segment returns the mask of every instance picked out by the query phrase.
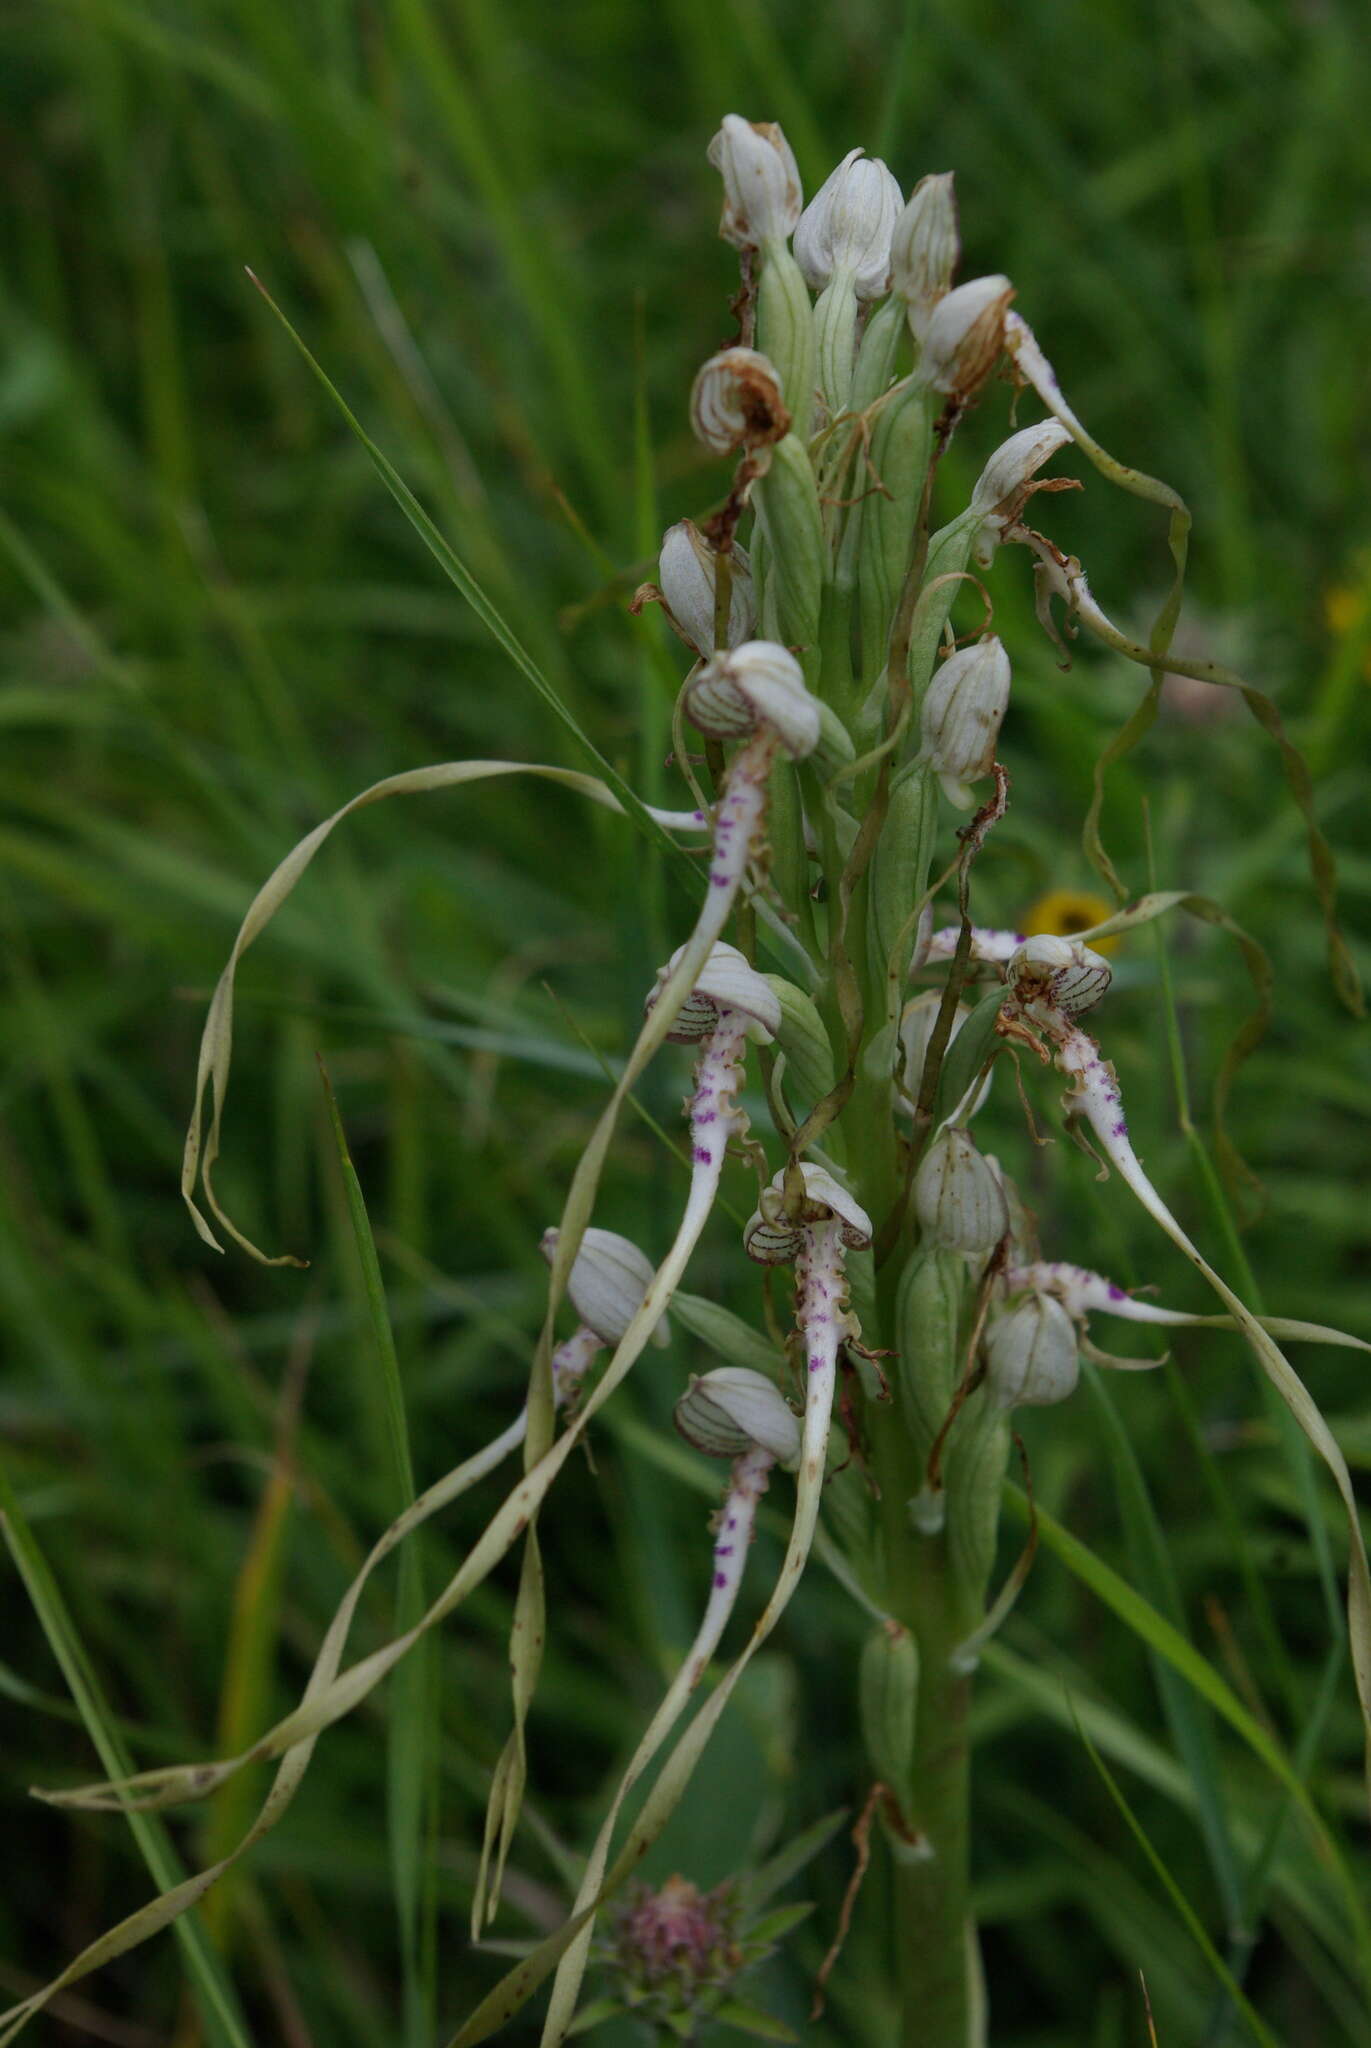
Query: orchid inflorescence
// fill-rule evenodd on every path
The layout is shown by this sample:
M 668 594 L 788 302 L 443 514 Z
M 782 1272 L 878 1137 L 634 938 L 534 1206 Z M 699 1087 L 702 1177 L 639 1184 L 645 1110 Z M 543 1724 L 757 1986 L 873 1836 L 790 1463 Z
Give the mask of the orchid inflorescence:
M 805 207 L 794 158 L 779 127 L 728 115 L 709 149 L 725 188 L 720 234 L 740 252 L 739 336 L 700 367 L 688 412 L 703 449 L 733 465 L 715 511 L 674 523 L 635 605 L 656 600 L 691 657 L 677 706 L 677 760 L 688 778 L 684 723 L 703 734 L 712 786 L 683 810 L 639 817 L 703 851 L 699 916 L 650 987 L 641 1030 L 576 1173 L 562 1218 L 541 1240 L 553 1277 L 527 1403 L 502 1436 L 418 1500 L 375 1547 L 331 1630 L 300 1707 L 242 1756 L 59 1795 L 67 1804 L 153 1806 L 204 1794 L 253 1759 L 280 1758 L 273 1794 L 234 1856 L 128 1920 L 59 1978 L 62 1985 L 171 1920 L 281 1816 L 323 1728 L 349 1710 L 529 1532 L 560 1468 L 647 1346 L 671 1343 L 673 1299 L 690 1331 L 708 1327 L 718 1356 L 684 1386 L 675 1414 L 683 1438 L 730 1469 L 700 1573 L 705 1596 L 698 1633 L 626 1770 L 565 1926 L 517 1963 L 454 2037 L 454 2048 L 486 2038 L 552 1975 L 545 2043 L 571 2028 L 600 1909 L 665 1825 L 747 1662 L 779 1621 L 812 1551 L 833 1469 L 847 1468 L 825 1553 L 875 1622 L 863 1668 L 863 1725 L 901 1888 L 930 2048 L 965 2048 L 977 1995 L 966 1891 L 965 1811 L 938 1776 L 959 1745 L 971 1668 L 1018 1586 L 989 1601 L 1012 1410 L 1067 1399 L 1083 1366 L 1146 1367 L 1095 1348 L 1087 1319 L 1237 1327 L 1334 1475 L 1350 1514 L 1351 1634 L 1362 1709 L 1371 1709 L 1371 1590 L 1343 1459 L 1275 1336 L 1347 1341 L 1308 1325 L 1261 1323 L 1206 1263 L 1147 1177 L 1130 1138 L 1119 1075 L 1083 1021 L 1108 994 L 1111 966 L 1089 943 L 1196 899 L 1154 894 L 1073 939 L 979 928 L 969 914 L 974 863 L 1011 799 L 999 738 L 1012 687 L 1011 655 L 986 618 L 964 639 L 950 625 L 956 596 L 1014 545 L 1032 555 L 1044 618 L 1053 595 L 1115 649 L 1132 649 L 1095 604 L 1080 566 L 1025 522 L 1034 496 L 1079 485 L 1040 471 L 1073 443 L 1100 474 L 1170 511 L 1173 540 L 1186 516 L 1175 494 L 1101 450 L 1071 410 L 1003 275 L 956 281 L 960 253 L 952 175 L 926 176 L 906 201 L 888 167 L 853 149 Z M 1223 1300 L 1219 1319 L 1161 1308 L 1082 1267 L 1045 1257 L 1012 1176 L 971 1135 L 1003 1060 L 1066 1077 L 1065 1115 Z M 693 1049 L 687 1194 L 674 1240 L 658 1258 L 590 1221 L 619 1106 L 666 1042 Z M 359 1664 L 343 1666 L 346 1632 L 364 1578 L 395 1544 L 522 1444 L 525 1466 L 461 1569 L 415 1628 Z M 521 771 L 516 763 L 476 761 L 411 772 L 368 789 L 289 854 L 249 910 L 207 1021 L 184 1188 L 203 1237 L 218 1242 L 194 1200 L 198 1175 L 211 1215 L 237 1238 L 211 1186 L 229 1065 L 236 963 L 346 811 L 381 797 Z M 731 1162 L 756 1185 L 739 1252 L 776 1274 L 793 1267 L 793 1328 L 782 1350 L 753 1330 L 679 1292 Z M 744 1645 L 671 1749 L 616 1855 L 615 1827 L 624 1798 L 656 1760 L 710 1670 L 741 1590 L 759 1503 L 778 1470 L 796 1475 L 782 1569 Z M 515 1727 L 496 1779 L 474 1925 L 493 1914 L 525 1783 L 524 1725 L 541 1635 L 541 1578 L 530 1573 L 518 1595 Z M 943 452 L 1000 373 L 1036 394 L 1048 416 L 1013 430 L 987 457 L 968 503 L 935 525 Z M 612 809 L 624 803 L 590 775 L 536 768 Z M 48 1986 L 0 2022 L 6 2041 L 57 1986 Z M 554 1321 L 567 1295 L 578 1320 L 559 1340 Z M 750 1126 L 763 1101 L 773 1128 L 759 1141 Z M 213 1093 L 208 1141 L 198 1099 Z

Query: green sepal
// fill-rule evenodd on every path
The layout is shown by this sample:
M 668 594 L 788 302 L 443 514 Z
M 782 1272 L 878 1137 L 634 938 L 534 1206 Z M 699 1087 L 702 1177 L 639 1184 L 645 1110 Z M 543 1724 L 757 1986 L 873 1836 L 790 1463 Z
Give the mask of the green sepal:
M 1011 1440 L 1011 1427 L 1006 1412 L 993 1407 L 982 1389 L 970 1396 L 950 1436 L 943 1471 L 946 1499 L 946 1540 L 949 1571 L 960 1602 L 964 1602 L 968 1626 L 974 1626 L 981 1616 L 995 1559 L 1003 1485 L 1007 1470 Z
M 997 987 L 972 1009 L 948 1047 L 941 1066 L 933 1111 L 935 1125 L 945 1119 L 967 1094 L 997 1043 L 996 1026 L 1004 1001 L 1004 990 Z
M 872 464 L 884 491 L 873 490 L 863 499 L 859 559 L 859 585 L 863 670 L 872 682 L 884 664 L 895 611 L 907 571 L 930 453 L 931 429 L 928 397 L 921 389 L 913 388 L 893 396 L 878 418 L 872 441 Z
M 823 524 L 814 472 L 805 446 L 793 430 L 770 450 L 771 461 L 765 475 L 758 480 L 754 495 L 759 526 L 766 538 L 768 562 L 767 597 L 774 606 L 776 635 L 782 644 L 797 649 L 810 688 L 818 682 L 818 645 L 826 550 Z
M 872 862 L 869 902 L 869 924 L 872 958 L 903 987 L 916 933 L 912 913 L 926 887 L 937 824 L 938 792 L 935 777 L 923 766 L 913 765 L 891 783 L 885 820 Z
M 875 1629 L 863 1646 L 859 1669 L 859 1711 L 861 1728 L 868 1759 L 876 1778 L 887 1786 L 902 1809 L 907 1803 L 914 1752 L 919 1672 L 918 1643 L 909 1629 L 893 1622 Z
M 933 534 L 929 543 L 920 596 L 913 618 L 910 643 L 909 676 L 917 708 L 935 667 L 944 626 L 961 585 L 957 580 L 938 581 L 942 578 L 955 578 L 965 572 L 977 536 L 984 521 L 969 510 Z M 914 744 L 919 744 L 916 722 Z
M 892 296 L 881 303 L 869 316 L 858 351 L 849 404 L 854 413 L 863 411 L 887 390 L 892 377 L 898 347 L 906 325 L 906 314 L 903 302 Z
M 828 1033 L 812 997 L 779 975 L 767 974 L 763 977 L 774 991 L 781 1006 L 781 1022 L 775 1041 L 786 1060 L 785 1082 L 787 1094 L 796 1107 L 803 1105 L 805 1112 L 832 1090 L 836 1081 L 836 1067 Z
M 920 1474 L 947 1416 L 960 1373 L 959 1329 L 967 1279 L 967 1265 L 960 1256 L 925 1245 L 916 1250 L 901 1276 L 897 1296 L 895 1341 L 898 1353 L 896 1383 L 900 1412 L 911 1439 Z
M 711 1300 L 678 1290 L 672 1297 L 671 1310 L 693 1337 L 706 1345 L 726 1363 L 760 1372 L 774 1379 L 784 1364 L 782 1355 L 770 1341 L 735 1314 Z
M 816 376 L 816 346 L 810 293 L 795 257 L 783 243 L 777 242 L 762 250 L 756 307 L 757 348 L 770 359 L 780 376 L 783 396 L 792 417 L 792 430 L 803 443 L 809 436 Z
M 849 278 L 836 271 L 815 302 L 813 315 L 819 384 L 832 420 L 849 407 L 855 367 L 857 303 Z

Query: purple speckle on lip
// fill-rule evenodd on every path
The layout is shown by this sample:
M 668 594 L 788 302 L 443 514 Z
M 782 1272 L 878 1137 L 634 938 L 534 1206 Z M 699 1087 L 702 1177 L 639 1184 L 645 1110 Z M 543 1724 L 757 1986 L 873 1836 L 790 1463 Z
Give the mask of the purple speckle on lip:
M 712 871 L 710 876 L 711 884 L 716 887 L 727 887 L 730 882 L 730 877 L 724 873 Z
M 1111 1300 L 1121 1300 L 1126 1299 L 1126 1295 L 1125 1290 L 1113 1283 L 1109 1283 L 1108 1288 L 1108 1295 Z
M 731 1544 L 720 1544 L 715 1546 L 715 1557 L 725 1557 L 732 1554 L 733 1548 Z
M 1126 1121 L 1121 1119 L 1112 1128 L 1112 1135 L 1117 1138 L 1121 1138 L 1127 1135 L 1127 1128 Z
M 724 1588 L 728 1583 L 726 1575 L 720 1572 L 715 1574 L 714 1579 L 714 1586 L 717 1588 Z
M 815 1372 L 823 1369 L 824 1362 L 823 1357 L 816 1355 L 809 1358 L 809 1368 L 810 1372 Z
M 712 1162 L 712 1154 L 707 1147 L 697 1145 L 693 1150 L 692 1158 L 695 1164 L 705 1165 Z

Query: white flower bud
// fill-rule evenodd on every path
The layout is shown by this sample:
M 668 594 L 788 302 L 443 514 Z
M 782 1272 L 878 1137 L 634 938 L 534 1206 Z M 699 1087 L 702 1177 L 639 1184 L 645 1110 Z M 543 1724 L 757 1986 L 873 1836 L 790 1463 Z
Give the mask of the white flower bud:
M 791 1263 L 801 1249 L 804 1225 L 834 1216 L 842 1223 L 842 1243 L 850 1249 L 863 1249 L 870 1246 L 874 1230 L 870 1218 L 858 1202 L 824 1169 L 803 1161 L 800 1166 L 806 1196 L 802 1216 L 794 1221 L 782 1214 L 772 1223 L 760 1209 L 754 1212 L 744 1230 L 744 1245 L 748 1255 L 763 1264 Z M 768 1192 L 778 1203 L 783 1196 L 786 1177 L 784 1169 L 772 1178 Z
M 716 648 L 715 617 L 719 555 L 691 520 L 685 519 L 666 530 L 659 555 L 658 578 L 661 592 L 675 621 L 699 653 L 705 656 Z M 755 605 L 749 558 L 744 550 L 735 544 L 729 556 L 729 610 L 726 646 L 735 647 L 750 637 L 755 625 Z
M 1080 941 L 1051 933 L 1027 938 L 1012 955 L 1006 967 L 1006 978 L 1020 1006 L 1042 1001 L 1068 1018 L 1075 1018 L 1092 1008 L 1106 993 L 1113 976 L 1109 962 Z
M 963 403 L 970 400 L 989 377 L 1004 348 L 1005 317 L 1015 290 L 1006 276 L 994 275 L 967 282 L 943 296 L 933 311 L 924 334 L 919 373 L 925 383 Z
M 1018 431 L 997 449 L 983 469 L 972 496 L 971 510 L 999 525 L 1021 508 L 1028 484 L 1042 465 L 1073 437 L 1059 421 L 1050 419 Z
M 921 711 L 922 745 L 919 757 L 937 772 L 948 800 L 965 810 L 972 801 L 965 785 L 992 772 L 1000 727 L 1009 699 L 1011 674 L 1008 656 L 999 638 L 988 634 L 970 646 L 955 651 L 936 672 L 926 692 Z
M 893 292 L 907 303 L 911 330 L 922 341 L 936 305 L 948 295 L 960 256 L 960 249 L 953 173 L 927 175 L 915 189 L 894 227 L 891 248 L 891 284 Z
M 1033 1293 L 991 1324 L 986 1336 L 987 1390 L 994 1404 L 1003 1410 L 1019 1405 L 1051 1405 L 1070 1396 L 1080 1376 L 1076 1330 L 1062 1305 L 1050 1296 Z
M 898 1032 L 900 1052 L 896 1086 L 910 1107 L 917 1102 L 929 1043 L 941 1008 L 942 992 L 933 988 L 912 999 L 902 1011 Z M 993 1076 L 987 1072 L 951 1111 L 949 1120 L 960 1125 L 968 1122 L 985 1101 Z M 957 1004 L 948 1043 L 948 1051 L 970 1013 L 965 1004 Z
M 867 301 L 883 296 L 888 286 L 892 232 L 903 201 L 899 185 L 882 160 L 866 158 L 862 149 L 853 149 L 831 174 L 804 212 L 795 231 L 794 253 L 807 282 L 814 290 L 822 290 L 835 275 L 848 274 L 856 299 Z
M 584 1232 L 569 1275 L 567 1291 L 580 1320 L 608 1345 L 618 1344 L 638 1310 L 654 1276 L 654 1267 L 633 1242 L 614 1232 L 590 1225 Z M 551 1265 L 560 1234 L 555 1227 L 545 1231 L 539 1247 Z M 650 1340 L 660 1347 L 669 1341 L 668 1319 L 663 1314 Z
M 788 432 L 792 418 L 784 403 L 779 373 L 767 357 L 750 348 L 734 347 L 716 354 L 703 365 L 694 382 L 690 403 L 691 425 L 698 439 L 714 453 L 727 454 L 741 447 L 754 448 L 777 442 Z
M 914 1204 L 922 1230 L 941 1249 L 972 1256 L 984 1256 L 994 1249 L 1010 1225 L 1005 1197 L 995 1174 L 964 1129 L 949 1125 L 934 1138 L 918 1168 L 913 1185 Z
M 693 990 L 681 1008 L 667 1037 L 673 1043 L 693 1043 L 714 1034 L 720 1009 L 735 1011 L 748 1019 L 748 1035 L 757 1043 L 770 1043 L 781 1026 L 781 1005 L 769 980 L 753 969 L 741 952 L 726 943 L 715 942 Z M 658 970 L 656 981 L 645 1002 L 645 1011 L 651 1010 L 685 949 L 679 947 L 664 967 Z
M 799 1460 L 802 1425 L 772 1381 L 759 1372 L 739 1367 L 722 1367 L 701 1376 L 692 1376 L 687 1391 L 675 1404 L 674 1419 L 677 1430 L 693 1446 L 710 1456 L 737 1457 L 758 1445 L 784 1467 L 792 1469 Z
M 724 185 L 724 203 L 719 234 L 738 248 L 757 247 L 788 237 L 800 219 L 803 192 L 794 155 L 778 123 L 752 123 L 737 114 L 728 114 L 708 147 L 708 161 L 721 172 Z
M 685 712 L 700 730 L 716 738 L 737 738 L 765 727 L 774 732 L 783 750 L 793 759 L 804 758 L 817 746 L 820 732 L 820 707 L 808 690 L 798 660 L 778 643 L 756 640 L 716 656 L 699 668 L 686 689 Z

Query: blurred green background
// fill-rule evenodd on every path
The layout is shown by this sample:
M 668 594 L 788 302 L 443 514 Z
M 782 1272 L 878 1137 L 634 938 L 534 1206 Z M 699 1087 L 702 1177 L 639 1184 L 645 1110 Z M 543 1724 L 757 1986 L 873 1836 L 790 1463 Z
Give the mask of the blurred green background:
M 690 901 L 645 841 L 557 789 L 516 783 L 382 807 L 342 832 L 246 965 L 220 1191 L 257 1241 L 310 1254 L 309 1271 L 263 1271 L 199 1246 L 175 1190 L 204 1002 L 255 886 L 309 825 L 380 774 L 464 753 L 581 763 L 561 728 L 442 576 L 246 275 L 258 273 L 601 747 L 645 795 L 680 800 L 665 763 L 679 654 L 625 608 L 666 524 L 717 499 L 723 477 L 689 439 L 684 398 L 697 362 L 727 338 L 734 274 L 704 147 L 725 110 L 783 122 L 810 191 L 854 143 L 885 155 L 907 191 L 926 170 L 957 171 L 967 274 L 1004 269 L 1075 405 L 1108 448 L 1177 485 L 1198 517 L 1181 646 L 1232 661 L 1275 696 L 1312 761 L 1354 948 L 1367 965 L 1371 334 L 1371 48 L 1361 1 L 924 5 L 492 0 L 20 0 L 4 22 L 0 340 L 0 1046 L 0 1295 L 7 1332 L 3 1464 L 48 1625 L 11 1574 L 0 1673 L 6 1883 L 0 1905 L 0 2001 L 23 1995 L 153 1888 L 128 1826 L 41 1809 L 25 1789 L 103 1775 L 52 1647 L 59 1593 L 119 1738 L 139 1765 L 226 1753 L 293 1703 L 347 1576 L 396 1506 L 379 1368 L 313 1055 L 326 1056 L 379 1242 L 421 1486 L 503 1426 L 520 1397 L 545 1277 L 537 1249 L 654 969 L 683 931 Z M 1072 1724 L 1081 1713 L 1180 1890 L 1231 1961 L 1232 1869 L 1250 1870 L 1281 1800 L 1275 1781 L 1230 1734 L 1212 1736 L 1229 1829 L 1216 1849 L 1147 1653 L 1053 1556 L 1043 1556 L 979 1688 L 976 1863 L 997 2044 L 1145 2043 L 1144 1977 L 1162 2047 L 1243 2036 Z M 324 1737 L 296 1807 L 203 1916 L 243 2018 L 214 2020 L 213 1967 L 164 1936 L 81 1985 L 33 2034 L 51 2042 L 384 2044 L 445 2039 L 500 1965 L 469 1950 L 466 1923 L 488 1775 L 504 1739 L 512 1560 L 445 1631 L 427 1677 L 438 1734 L 408 1837 L 388 1796 L 386 1691 Z M 1170 1614 L 1292 1748 L 1366 1880 L 1358 1727 L 1327 1567 L 1345 1543 L 1328 1488 L 1308 1485 L 1233 1339 L 1191 1336 L 1172 1371 L 1089 1390 L 1024 1427 L 1042 1503 Z M 1105 838 L 1135 888 L 1187 886 L 1220 898 L 1274 955 L 1277 1016 L 1233 1101 L 1233 1133 L 1265 1183 L 1265 1208 L 1243 1243 L 1268 1307 L 1368 1333 L 1364 1199 L 1371 1056 L 1329 989 L 1297 816 L 1257 727 L 1202 692 L 1179 697 L 1110 785 Z M 531 1737 L 535 1789 L 498 1934 L 519 1940 L 558 1924 L 568 1895 L 563 1848 L 582 1849 L 699 1602 L 711 1476 L 670 1438 L 669 1405 L 699 1355 L 682 1334 L 621 1395 L 544 1518 L 552 1631 Z M 816 1570 L 651 1868 L 713 1883 L 865 1789 L 851 1713 L 862 1616 Z M 978 870 L 978 917 L 1015 922 L 1045 888 L 1089 883 L 1078 840 L 1094 760 L 1144 681 L 1087 649 L 1067 675 L 1037 630 L 1025 557 L 998 564 L 991 587 L 1017 674 L 1006 745 L 1016 805 Z M 1247 1988 L 1281 2042 L 1371 2042 L 1337 1892 L 1298 1820 L 1285 1819 L 1253 1926 Z M 1202 1307 L 1180 1262 L 1068 1146 L 1037 1156 L 1005 1088 L 981 1130 L 1039 1205 L 1047 1249 Z M 1150 1172 L 1231 1273 L 1238 1258 L 1181 1126 L 1163 1041 L 1158 955 L 1145 935 L 1120 952 L 1110 1034 Z M 1166 586 L 1161 522 L 1092 475 L 1040 522 L 1083 557 L 1105 609 L 1142 627 Z M 1169 942 L 1196 1121 L 1248 994 L 1237 955 L 1217 934 L 1176 931 Z M 888 2041 L 893 1939 L 879 1857 L 815 2039 Z M 648 1124 L 627 1124 L 596 1217 L 661 1250 L 685 1181 Z M 852 1862 L 841 1837 L 792 1890 L 817 1908 L 753 1995 L 798 2028 Z M 1371 1420 L 1354 1356 L 1302 1358 L 1356 1465 L 1371 1465 Z M 224 1851 L 253 1811 L 237 1786 L 166 1829 L 187 1867 Z M 721 1222 L 691 1282 L 755 1318 L 761 1293 Z M 426 1581 L 445 1578 L 495 1502 L 487 1487 L 429 1528 L 420 1547 Z M 964 428 L 942 484 L 949 513 L 1009 418 L 1002 390 Z M 687 1062 L 670 1054 L 646 1077 L 642 1103 L 673 1134 Z M 382 1573 L 354 1630 L 359 1652 L 390 1632 L 395 1592 Z M 400 1940 L 394 1856 L 419 1873 L 418 1940 Z M 1151 1553 L 1124 1505 L 1126 1466 L 1167 1539 Z

